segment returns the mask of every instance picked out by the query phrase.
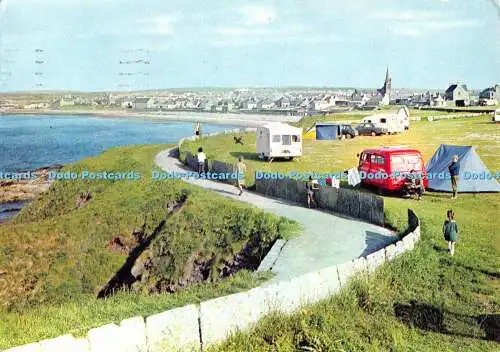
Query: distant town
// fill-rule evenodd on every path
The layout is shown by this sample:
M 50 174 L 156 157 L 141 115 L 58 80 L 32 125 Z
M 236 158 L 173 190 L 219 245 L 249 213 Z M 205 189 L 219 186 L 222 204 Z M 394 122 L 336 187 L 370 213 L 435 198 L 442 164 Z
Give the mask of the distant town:
M 127 109 L 141 111 L 168 111 L 269 114 L 297 115 L 302 116 L 328 114 L 356 109 L 367 110 L 374 110 L 386 105 L 405 105 L 413 107 L 448 107 L 497 106 L 500 101 L 500 85 L 496 84 L 481 90 L 469 90 L 466 84 L 459 82 L 451 84 L 442 90 L 427 90 L 393 89 L 389 69 L 388 69 L 381 89 L 329 88 L 297 88 L 283 89 L 261 88 L 170 90 L 162 91 L 103 93 L 77 93 L 67 94 L 43 92 L 25 93 L 8 93 L 0 94 L 0 112 L 26 112 L 40 110 L 63 110 L 95 108 L 110 109 Z

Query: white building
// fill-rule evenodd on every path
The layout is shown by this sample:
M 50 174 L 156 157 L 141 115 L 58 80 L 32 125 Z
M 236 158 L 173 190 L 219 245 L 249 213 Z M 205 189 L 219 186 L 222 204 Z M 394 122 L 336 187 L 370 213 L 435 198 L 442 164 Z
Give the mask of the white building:
M 145 97 L 141 97 L 143 98 L 136 98 L 134 101 L 134 106 L 132 106 L 136 109 L 140 109 L 142 110 L 149 109 L 154 109 L 156 106 L 155 101 L 151 98 Z

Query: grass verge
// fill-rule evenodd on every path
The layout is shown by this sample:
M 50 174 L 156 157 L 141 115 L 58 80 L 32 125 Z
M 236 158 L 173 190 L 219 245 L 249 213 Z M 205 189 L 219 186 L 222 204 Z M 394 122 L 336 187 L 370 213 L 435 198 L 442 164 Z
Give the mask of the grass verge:
M 51 337 L 70 332 L 81 334 L 90 328 L 137 315 L 153 314 L 175 307 L 251 288 L 267 278 L 262 276 L 253 277 L 244 270 L 227 279 L 223 272 L 229 262 L 244 249 L 247 243 L 257 241 L 258 245 L 249 249 L 248 256 L 254 260 L 264 255 L 262 248 L 269 247 L 277 238 L 286 237 L 297 230 L 297 225 L 293 222 L 267 214 L 259 210 L 180 181 L 156 181 L 151 178 L 154 156 L 167 146 L 134 146 L 111 149 L 99 156 L 66 166 L 61 172 L 81 174 L 86 171 L 93 172 L 137 173 L 141 176 L 133 180 L 103 180 L 89 179 L 57 180 L 46 194 L 23 209 L 13 222 L 0 225 L 0 301 L 0 349 Z M 125 291 L 106 299 L 96 299 L 96 294 L 103 286 L 124 264 L 133 248 L 133 233 L 139 229 L 146 238 L 155 235 L 151 244 L 139 259 L 153 263 L 134 283 L 132 292 Z M 90 192 L 91 200 L 79 207 L 77 201 L 81 192 Z M 174 294 L 150 294 L 165 286 L 173 288 Z M 109 245 L 117 237 L 126 245 L 117 249 Z M 195 277 L 198 260 L 203 263 L 203 275 Z
M 272 315 L 262 320 L 249 332 L 237 334 L 220 346 L 214 347 L 211 351 L 307 351 L 460 351 L 492 351 L 498 348 L 498 343 L 492 341 L 493 336 L 499 336 L 498 326 L 500 307 L 500 269 L 498 263 L 500 251 L 500 235 L 498 231 L 498 215 L 500 211 L 500 199 L 498 194 L 461 194 L 453 203 L 447 193 L 426 192 L 421 202 L 385 196 L 386 223 L 398 228 L 403 228 L 406 220 L 406 209 L 411 208 L 420 217 L 422 224 L 422 238 L 415 250 L 400 257 L 378 270 L 375 276 L 367 280 L 356 280 L 339 294 L 290 316 Z M 203 142 L 208 158 L 234 162 L 239 155 L 246 156 L 250 176 L 255 170 L 270 171 L 328 172 L 344 170 L 356 165 L 356 153 L 366 148 L 384 145 L 408 145 L 421 150 L 425 160 L 429 159 L 441 143 L 475 146 L 479 155 L 491 172 L 500 171 L 500 131 L 490 121 L 490 116 L 432 122 L 425 121 L 412 123 L 409 131 L 399 136 L 365 137 L 341 141 L 304 141 L 304 158 L 290 162 L 265 163 L 255 158 L 254 135 L 245 134 L 246 146 L 235 146 L 230 136 L 220 136 Z M 449 256 L 441 231 L 446 212 L 450 207 L 455 211 L 460 230 L 455 256 Z M 198 145 L 187 142 L 183 151 L 192 150 Z

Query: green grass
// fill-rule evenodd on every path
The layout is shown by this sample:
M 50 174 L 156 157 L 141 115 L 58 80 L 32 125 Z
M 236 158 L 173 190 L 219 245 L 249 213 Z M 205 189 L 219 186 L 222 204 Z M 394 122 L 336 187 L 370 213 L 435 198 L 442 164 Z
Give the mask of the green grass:
M 325 122 L 348 121 L 353 121 L 353 125 L 361 121 L 364 117 L 376 114 L 387 113 L 387 111 L 392 111 L 396 112 L 399 106 L 388 106 L 379 111 L 355 111 L 347 113 L 342 113 L 324 116 L 305 116 L 298 122 L 292 124 L 297 127 L 301 127 L 305 131 L 315 124 L 317 122 Z M 417 116 L 424 118 L 429 116 L 450 115 L 462 114 L 466 115 L 466 112 L 462 113 L 458 112 L 450 113 L 440 110 L 425 110 L 410 108 L 409 107 L 410 117 Z
M 303 157 L 288 161 L 274 161 L 270 164 L 257 158 L 255 146 L 255 134 L 248 132 L 244 134 L 245 145 L 235 145 L 232 135 L 223 135 L 207 138 L 194 142 L 188 141 L 181 146 L 181 157 L 188 151 L 195 153 L 199 146 L 203 147 L 209 159 L 214 159 L 236 164 L 238 158 L 241 154 L 246 160 L 247 168 L 247 182 L 250 186 L 254 181 L 254 171 L 268 172 L 273 171 L 285 172 L 304 171 L 321 173 L 339 171 L 357 166 L 358 160 L 356 154 L 367 148 L 389 145 L 406 145 L 420 149 L 425 161 L 429 160 L 441 143 L 461 145 L 473 145 L 487 166 L 493 171 L 500 170 L 500 161 L 497 156 L 500 144 L 500 130 L 490 122 L 491 117 L 484 116 L 465 119 L 411 122 L 409 130 L 402 134 L 376 137 L 363 136 L 348 140 L 324 141 L 303 139 Z
M 69 332 L 83 333 L 87 329 L 140 314 L 151 314 L 177 306 L 251 288 L 261 282 L 264 277 L 253 278 L 243 271 L 233 278 L 219 280 L 221 268 L 254 237 L 269 246 L 276 238 L 288 236 L 298 230 L 296 224 L 180 181 L 155 181 L 151 179 L 154 156 L 167 146 L 135 146 L 111 149 L 99 156 L 66 166 L 62 172 L 103 171 L 138 172 L 143 176 L 138 180 L 88 180 L 56 181 L 45 195 L 24 208 L 13 222 L 0 225 L 0 271 L 6 272 L 0 278 L 0 349 L 28 342 L 57 336 Z M 96 294 L 124 263 L 128 255 L 107 248 L 107 242 L 118 235 L 126 242 L 132 239 L 132 231 L 141 228 L 148 237 L 155 231 L 157 236 L 139 259 L 152 259 L 152 268 L 133 287 L 134 293 L 124 292 L 110 299 L 96 300 Z M 189 278 L 194 267 L 194 261 L 211 261 L 209 280 L 195 287 L 182 289 L 182 282 Z M 176 294 L 147 295 L 156 285 L 175 285 Z M 90 202 L 80 208 L 75 207 L 78 194 L 89 191 L 92 196 Z M 170 214 L 167 209 L 184 195 L 187 199 L 177 212 Z M 264 254 L 257 247 L 253 252 L 253 257 L 260 257 Z
M 499 348 L 497 343 L 485 340 L 485 330 L 476 321 L 477 316 L 496 314 L 496 320 L 500 311 L 500 237 L 497 218 L 500 211 L 499 194 L 460 194 L 458 199 L 451 202 L 448 194 L 427 192 L 421 202 L 385 196 L 385 208 L 387 223 L 401 229 L 406 223 L 406 209 L 412 208 L 422 221 L 422 239 L 414 251 L 407 253 L 381 268 L 373 278 L 355 281 L 338 295 L 306 308 L 292 316 L 276 315 L 265 318 L 251 331 L 237 334 L 213 351 L 297 351 L 303 345 L 320 351 L 492 351 Z M 412 123 L 409 131 L 399 136 L 365 137 L 341 141 L 304 141 L 304 158 L 291 162 L 264 163 L 252 157 L 255 152 L 252 133 L 246 135 L 247 146 L 235 146 L 229 135 L 202 141 L 209 158 L 234 162 L 239 154 L 246 156 L 249 170 L 326 172 L 336 171 L 355 166 L 357 152 L 371 146 L 407 144 L 421 150 L 427 161 L 440 144 L 474 145 L 482 160 L 493 173 L 500 169 L 500 131 L 485 117 Z M 450 258 L 441 231 L 446 212 L 450 207 L 455 211 L 460 230 L 455 256 Z M 410 315 L 414 320 L 413 325 L 402 322 L 396 317 L 395 306 L 410 304 L 411 300 L 416 304 Z M 444 328 L 433 329 L 432 322 L 441 319 Z M 191 150 L 196 145 L 188 142 L 183 148 Z

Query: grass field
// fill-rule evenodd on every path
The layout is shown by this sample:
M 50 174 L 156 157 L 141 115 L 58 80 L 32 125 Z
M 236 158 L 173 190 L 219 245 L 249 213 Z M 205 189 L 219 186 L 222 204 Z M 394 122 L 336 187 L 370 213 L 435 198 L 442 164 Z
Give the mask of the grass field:
M 218 351 L 476 351 L 491 351 L 500 350 L 498 343 L 492 342 L 486 333 L 499 335 L 498 326 L 500 315 L 500 236 L 498 232 L 500 205 L 500 196 L 496 194 L 460 194 L 458 200 L 450 201 L 449 194 L 427 192 L 421 202 L 391 197 L 384 198 L 387 222 L 397 227 L 403 227 L 407 208 L 413 209 L 422 220 L 422 239 L 415 249 L 383 267 L 371 279 L 355 281 L 340 294 L 318 304 L 312 305 L 291 316 L 275 315 L 264 319 L 250 332 L 238 334 L 213 350 Z M 255 157 L 254 134 L 245 134 L 246 146 L 234 145 L 231 136 L 220 136 L 201 142 L 209 158 L 234 162 L 240 154 L 246 157 L 249 176 L 256 170 L 275 171 L 332 172 L 356 166 L 356 154 L 365 148 L 384 145 L 408 145 L 421 150 L 425 160 L 429 159 L 441 143 L 477 146 L 476 150 L 492 173 L 500 169 L 500 129 L 489 122 L 490 116 L 476 118 L 412 123 L 409 131 L 401 135 L 376 137 L 363 137 L 341 141 L 304 141 L 304 157 L 290 162 L 264 163 Z M 455 211 L 460 230 L 455 256 L 450 257 L 441 233 L 446 211 L 451 208 Z M 194 150 L 199 144 L 187 143 L 185 149 Z
M 234 144 L 233 135 L 223 135 L 212 138 L 205 138 L 199 142 L 186 142 L 181 149 L 181 153 L 188 151 L 195 153 L 199 146 L 203 147 L 209 159 L 215 159 L 232 163 L 236 163 L 239 156 L 243 156 L 246 160 L 248 174 L 247 178 L 252 185 L 255 171 L 261 171 L 268 172 L 272 171 L 289 172 L 297 171 L 308 172 L 323 172 L 339 171 L 357 166 L 357 154 L 365 148 L 394 145 L 407 145 L 420 150 L 425 161 L 429 160 L 441 143 L 450 144 L 475 146 L 484 163 L 493 171 L 500 170 L 500 161 L 498 154 L 500 147 L 500 131 L 497 126 L 490 123 L 490 116 L 453 120 L 441 120 L 433 122 L 421 121 L 411 123 L 409 130 L 402 134 L 377 137 L 364 136 L 342 141 L 325 141 L 303 140 L 303 157 L 289 161 L 274 161 L 270 163 L 259 160 L 255 151 L 255 133 L 244 133 L 245 146 Z
M 148 315 L 179 306 L 251 288 L 270 277 L 263 275 L 255 277 L 242 270 L 232 277 L 220 279 L 223 268 L 249 242 L 255 240 L 263 247 L 270 246 L 275 239 L 293 234 L 298 228 L 296 224 L 283 218 L 278 218 L 238 202 L 218 196 L 179 180 L 163 182 L 151 180 L 154 156 L 167 146 L 134 146 L 111 149 L 99 156 L 66 166 L 62 172 L 103 171 L 125 172 L 134 171 L 143 174 L 139 180 L 82 180 L 56 181 L 43 197 L 24 208 L 12 223 L 0 224 L 0 349 L 56 336 L 70 332 L 80 335 L 90 328 L 138 315 Z M 133 240 L 132 233 L 139 228 L 146 237 L 154 238 L 151 244 L 137 260 L 151 263 L 150 267 L 132 287 L 132 292 L 125 291 L 106 299 L 96 299 L 96 294 L 127 260 L 129 250 L 109 246 L 109 241 L 118 236 L 126 245 Z M 76 201 L 81 192 L 90 192 L 92 199 L 82 207 L 77 206 Z M 173 294 L 147 294 L 157 292 L 159 286 L 175 290 Z M 251 250 L 252 259 L 263 255 L 259 247 Z M 205 264 L 202 274 L 208 277 L 193 276 L 198 267 Z

